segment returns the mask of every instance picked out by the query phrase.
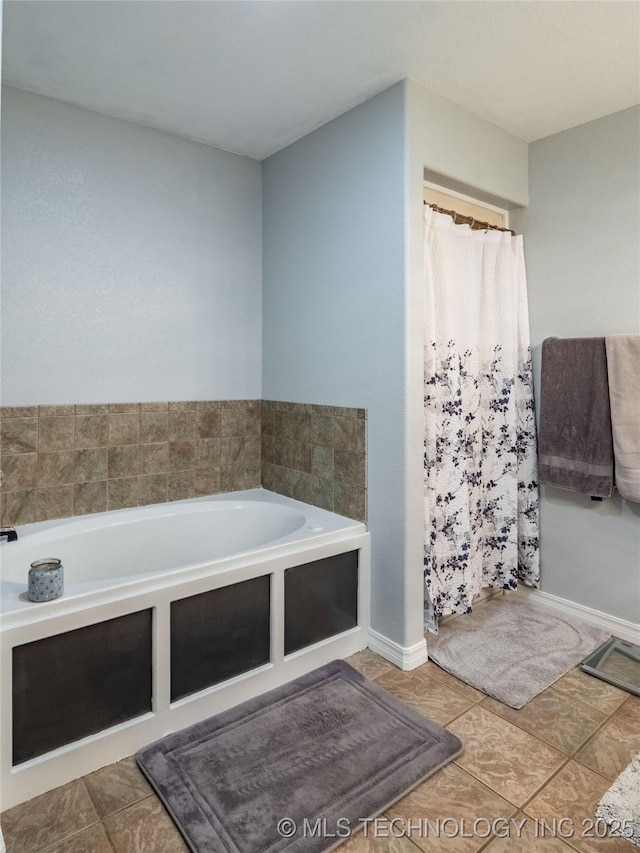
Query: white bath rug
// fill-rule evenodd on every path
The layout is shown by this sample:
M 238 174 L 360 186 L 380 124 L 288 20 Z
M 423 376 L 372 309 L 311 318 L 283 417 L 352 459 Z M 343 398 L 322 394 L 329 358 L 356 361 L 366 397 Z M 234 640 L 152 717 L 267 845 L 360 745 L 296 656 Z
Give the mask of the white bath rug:
M 596 810 L 596 817 L 611 826 L 613 832 L 622 836 L 635 845 L 640 847 L 640 753 L 634 757 L 629 765 L 617 778 L 613 784 L 601 799 Z

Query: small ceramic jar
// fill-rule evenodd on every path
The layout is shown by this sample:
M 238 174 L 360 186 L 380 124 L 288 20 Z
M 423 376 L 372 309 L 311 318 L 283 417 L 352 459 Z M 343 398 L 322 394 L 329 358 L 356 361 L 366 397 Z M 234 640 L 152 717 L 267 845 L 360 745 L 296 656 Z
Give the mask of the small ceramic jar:
M 29 571 L 28 580 L 28 600 L 35 602 L 46 602 L 59 598 L 64 592 L 64 575 L 61 560 L 56 558 L 45 558 L 33 562 Z

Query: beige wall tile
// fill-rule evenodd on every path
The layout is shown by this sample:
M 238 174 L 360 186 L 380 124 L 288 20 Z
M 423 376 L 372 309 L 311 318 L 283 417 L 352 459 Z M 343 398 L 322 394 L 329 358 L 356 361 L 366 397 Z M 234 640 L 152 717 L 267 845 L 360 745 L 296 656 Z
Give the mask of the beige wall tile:
M 65 405 L 1 408 L 4 485 L 3 511 L 13 524 L 129 506 L 262 486 L 304 501 L 364 519 L 366 509 L 365 456 L 349 448 L 364 442 L 364 410 L 279 401 L 229 400 Z M 333 451 L 336 418 L 342 422 L 337 455 Z
M 336 450 L 345 450 L 360 453 L 365 453 L 365 421 L 360 419 L 355 419 L 336 417 L 334 423 L 335 428 L 334 439 L 334 445 Z
M 38 413 L 38 406 L 27 406 L 25 407 L 0 407 L 0 419 L 7 418 L 26 418 L 37 417 Z
M 138 414 L 124 413 L 109 413 L 109 446 L 118 445 L 137 444 L 140 440 L 140 418 Z
M 102 481 L 78 483 L 74 485 L 74 493 L 73 514 L 78 516 L 80 515 L 107 511 L 107 480 Z
M 196 437 L 196 409 L 185 411 L 170 411 L 168 417 L 168 441 L 181 441 L 194 440 Z
M 79 483 L 106 479 L 108 468 L 108 447 L 99 447 L 75 450 L 74 469 L 74 480 Z
M 291 440 L 298 442 L 309 444 L 311 441 L 311 414 L 303 411 L 295 410 L 290 413 L 289 427 Z
M 140 403 L 140 410 L 141 414 L 147 412 L 161 412 L 168 411 L 169 404 L 166 400 L 165 402 L 156 402 Z
M 314 473 L 311 478 L 312 496 L 312 504 L 321 508 L 331 511 L 335 511 L 334 488 L 334 483 L 333 479 L 328 479 L 318 478 Z
M 0 457 L 0 469 L 2 472 L 2 489 L 7 490 L 24 489 L 33 487 L 37 485 L 38 471 L 37 472 L 38 456 L 35 452 L 30 454 L 19 454 Z
M 108 446 L 108 415 L 76 415 L 75 420 L 75 448 L 91 448 Z
M 140 444 L 139 467 L 140 474 L 162 473 L 167 471 L 169 466 L 169 445 L 167 441 L 166 443 Z
M 246 406 L 223 405 L 221 412 L 221 436 L 244 436 L 245 432 L 246 414 Z
M 262 484 L 264 488 L 271 491 L 275 491 L 276 486 L 275 481 L 275 473 L 276 469 L 275 465 L 267 462 L 263 462 L 262 467 Z
M 136 476 L 139 472 L 140 445 L 135 444 L 131 445 L 121 445 L 110 447 L 108 453 L 108 475 L 109 479 L 115 479 Z
M 132 414 L 138 415 L 140 410 L 140 403 L 111 403 L 109 406 L 109 413 L 113 413 Z
M 39 488 L 37 495 L 37 521 L 42 521 L 59 518 L 68 517 L 73 515 L 73 492 L 74 486 L 70 484 L 61 486 L 53 487 Z
M 159 443 L 168 441 L 169 429 L 169 415 L 168 411 L 142 411 L 140 417 L 140 443 Z
M 221 465 L 226 466 L 242 462 L 244 453 L 244 437 L 237 436 L 233 437 L 223 437 L 221 440 Z
M 175 441 L 169 443 L 169 471 L 182 470 L 195 467 L 195 441 Z
M 45 486 L 50 486 L 73 483 L 75 479 L 74 450 L 67 450 L 58 452 L 42 452 L 38 454 L 38 484 L 40 487 Z
M 75 405 L 47 405 L 38 407 L 38 417 L 52 417 L 71 416 L 75 414 Z
M 139 505 L 145 505 L 166 502 L 168 493 L 168 473 L 159 473 L 139 477 Z
M 334 460 L 334 451 L 332 447 L 313 446 L 312 461 L 312 474 L 319 480 L 329 480 L 333 481 L 335 475 Z
M 30 523 L 37 521 L 37 489 L 29 489 L 10 491 L 2 490 L 0 497 L 0 506 L 1 524 L 9 526 Z
M 315 445 L 320 445 L 326 447 L 333 447 L 334 443 L 334 421 L 333 417 L 329 417 L 317 414 L 311 415 L 311 442 Z
M 195 464 L 197 468 L 207 468 L 220 465 L 221 455 L 221 445 L 219 437 L 214 439 L 202 439 L 196 441 L 195 450 Z
M 221 492 L 221 473 L 220 466 L 200 468 L 195 470 L 195 492 L 196 496 L 204 496 L 210 494 L 215 494 Z
M 241 490 L 244 488 L 244 463 L 238 463 L 221 466 L 221 487 L 223 492 Z
M 66 416 L 64 417 L 40 417 L 38 425 L 38 452 L 65 450 L 74 448 L 74 416 Z
M 219 437 L 221 433 L 222 410 L 220 406 L 203 409 L 198 409 L 196 413 L 196 436 L 200 439 L 207 439 Z
M 266 435 L 273 436 L 275 433 L 275 409 L 270 408 L 263 405 L 261 415 L 261 431 L 262 435 Z
M 366 484 L 366 459 L 364 454 L 350 451 L 335 450 L 334 454 L 335 474 L 335 478 L 346 481 L 360 487 L 364 488 Z
M 109 404 L 84 404 L 75 406 L 75 415 L 93 415 L 108 414 L 109 410 Z
M 309 473 L 299 471 L 295 471 L 292 480 L 292 492 L 291 496 L 295 499 L 308 503 L 312 500 L 312 479 Z
M 139 501 L 139 481 L 138 477 L 127 477 L 120 479 L 112 479 L 108 481 L 107 488 L 107 506 L 109 510 L 114 510 L 137 506 Z
M 262 485 L 261 470 L 261 466 L 260 462 L 256 462 L 252 463 L 245 463 L 244 489 L 258 488 Z
M 3 419 L 0 425 L 0 454 L 19 454 L 36 452 L 38 448 L 38 418 L 13 418 L 11 419 Z
M 262 441 L 259 434 L 245 437 L 244 444 L 245 464 L 260 464 L 261 460 L 261 447 Z
M 365 489 L 346 482 L 336 479 L 334 483 L 334 511 L 339 514 L 361 521 L 366 521 L 366 493 Z
M 195 469 L 189 469 L 189 470 L 169 472 L 168 477 L 168 501 L 189 499 L 195 496 Z

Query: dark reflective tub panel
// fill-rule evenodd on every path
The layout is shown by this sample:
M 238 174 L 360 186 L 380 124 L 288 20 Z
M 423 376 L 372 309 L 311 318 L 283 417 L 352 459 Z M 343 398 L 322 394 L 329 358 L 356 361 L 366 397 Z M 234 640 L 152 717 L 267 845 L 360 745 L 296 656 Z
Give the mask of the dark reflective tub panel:
M 357 625 L 358 617 L 357 599 L 358 595 L 358 549 L 289 569 L 285 571 L 285 654 L 289 654 L 319 641 L 341 633 Z
M 177 700 L 270 662 L 270 574 L 172 602 L 171 607 L 171 701 Z
M 149 712 L 152 708 L 152 610 L 148 609 L 18 646 L 13 649 L 13 764 L 16 765 L 64 745 Z

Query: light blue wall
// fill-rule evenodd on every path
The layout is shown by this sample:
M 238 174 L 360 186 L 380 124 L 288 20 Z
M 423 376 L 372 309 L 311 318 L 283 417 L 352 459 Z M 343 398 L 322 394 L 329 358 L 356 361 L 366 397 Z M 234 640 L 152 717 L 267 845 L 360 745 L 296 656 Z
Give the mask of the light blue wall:
M 510 207 L 527 201 L 527 146 L 523 142 L 410 81 L 403 81 L 263 162 L 263 391 L 266 398 L 366 407 L 368 411 L 369 472 L 368 494 L 373 553 L 372 627 L 378 632 L 406 648 L 422 643 L 422 547 L 422 442 L 423 438 L 422 387 L 422 181 L 425 168 L 446 176 L 451 184 L 474 186 L 483 197 L 506 199 Z
M 640 108 L 631 108 L 530 144 L 530 207 L 513 213 L 512 226 L 524 234 L 536 387 L 538 392 L 540 344 L 548 336 L 575 337 L 640 332 Z M 640 622 L 640 505 L 615 497 L 602 503 L 549 487 L 541 487 L 541 562 L 542 590 L 632 622 Z
M 404 495 L 404 99 L 402 84 L 388 90 L 263 161 L 263 393 L 265 398 L 368 408 L 369 515 L 373 552 L 373 628 L 403 644 L 405 612 L 403 517 Z
M 2 267 L 2 404 L 9 405 L 261 397 L 261 166 L 255 161 L 36 95 L 5 87 L 2 104 L 3 238 Z

